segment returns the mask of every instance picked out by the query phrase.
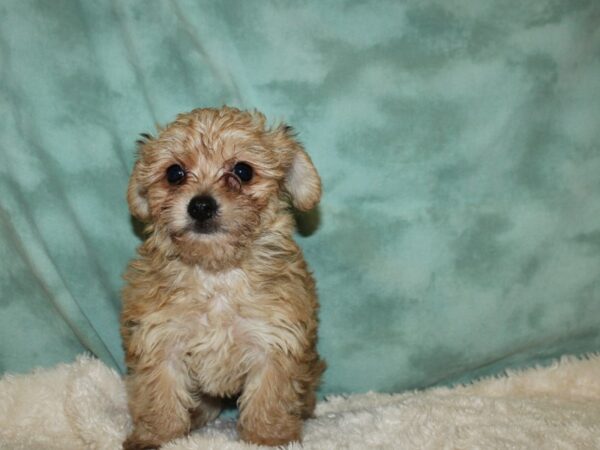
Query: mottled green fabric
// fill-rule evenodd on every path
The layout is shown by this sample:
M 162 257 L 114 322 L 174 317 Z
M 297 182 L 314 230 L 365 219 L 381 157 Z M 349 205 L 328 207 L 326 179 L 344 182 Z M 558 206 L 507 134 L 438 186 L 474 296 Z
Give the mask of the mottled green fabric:
M 322 392 L 392 391 L 469 378 L 506 367 L 533 363 L 555 354 L 600 351 L 600 2 L 592 0 L 488 1 L 290 1 L 4 0 L 0 8 L 0 371 L 24 371 L 69 360 L 86 349 L 113 365 L 123 367 L 118 330 L 120 275 L 138 243 L 124 198 L 136 136 L 195 107 L 227 104 L 263 110 L 272 120 L 284 120 L 295 127 L 323 177 L 325 193 L 318 212 L 300 217 L 299 240 L 318 281 L 321 303 L 320 349 L 329 364 Z

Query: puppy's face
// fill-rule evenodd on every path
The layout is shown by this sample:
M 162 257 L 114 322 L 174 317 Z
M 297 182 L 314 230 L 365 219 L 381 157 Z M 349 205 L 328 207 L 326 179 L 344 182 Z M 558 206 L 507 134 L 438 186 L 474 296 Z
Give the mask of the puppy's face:
M 149 137 L 140 144 L 139 156 L 129 182 L 128 199 L 131 213 L 140 220 L 153 225 L 153 229 L 168 237 L 175 253 L 186 262 L 195 263 L 202 259 L 204 263 L 214 261 L 216 266 L 224 264 L 228 258 L 232 259 L 269 225 L 280 211 L 283 199 L 289 198 L 297 209 L 305 210 L 313 208 L 320 199 L 320 180 L 311 160 L 286 126 L 267 130 L 264 117 L 261 113 L 240 111 L 232 108 L 200 109 L 180 115 L 155 138 Z

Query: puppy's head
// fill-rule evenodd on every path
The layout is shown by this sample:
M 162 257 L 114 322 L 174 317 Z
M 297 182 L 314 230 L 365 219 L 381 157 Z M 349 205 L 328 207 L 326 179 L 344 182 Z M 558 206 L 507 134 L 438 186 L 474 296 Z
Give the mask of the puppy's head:
M 132 215 L 143 222 L 151 224 L 151 229 L 164 240 L 163 246 L 172 246 L 171 253 L 189 263 L 200 263 L 210 267 L 220 267 L 232 262 L 282 213 L 288 199 L 299 210 L 309 210 L 318 203 L 321 193 L 320 179 L 308 155 L 294 137 L 289 127 L 283 125 L 267 129 L 263 114 L 225 107 L 221 109 L 199 109 L 180 115 L 154 138 L 148 135 L 140 142 L 139 153 L 128 187 L 128 203 Z

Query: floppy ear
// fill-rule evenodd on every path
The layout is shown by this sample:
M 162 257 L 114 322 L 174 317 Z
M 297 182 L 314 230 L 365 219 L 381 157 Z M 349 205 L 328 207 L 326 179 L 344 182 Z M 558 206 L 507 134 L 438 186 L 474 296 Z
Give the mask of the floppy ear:
M 278 129 L 281 138 L 288 153 L 290 163 L 285 176 L 284 183 L 285 188 L 290 194 L 293 206 L 302 211 L 307 211 L 315 207 L 318 203 L 321 197 L 321 180 L 311 159 L 302 146 L 295 138 L 292 128 L 282 124 Z
M 152 142 L 154 138 L 150 133 L 141 133 L 141 138 L 136 141 L 137 147 L 137 158 L 131 175 L 129 181 L 127 195 L 127 200 L 131 214 L 137 219 L 142 222 L 148 222 L 150 219 L 150 211 L 147 196 L 147 188 L 143 182 L 144 172 L 147 172 L 143 162 L 144 153 L 146 145 Z M 156 128 L 160 131 L 160 126 Z
M 142 222 L 146 222 L 149 220 L 150 216 L 149 206 L 147 198 L 147 193 L 140 181 L 141 163 L 139 158 L 134 165 L 133 171 L 130 177 L 127 194 L 127 199 L 130 212 L 134 217 Z

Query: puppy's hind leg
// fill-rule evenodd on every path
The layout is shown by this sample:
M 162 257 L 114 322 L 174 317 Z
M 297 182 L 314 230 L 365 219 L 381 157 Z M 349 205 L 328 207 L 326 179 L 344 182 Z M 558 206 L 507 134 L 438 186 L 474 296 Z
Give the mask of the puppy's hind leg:
M 317 400 L 316 391 L 320 383 L 321 377 L 326 368 L 326 363 L 317 356 L 316 351 L 312 360 L 308 365 L 308 370 L 305 371 L 306 377 L 305 379 L 304 392 L 302 399 L 303 406 L 302 407 L 301 418 L 306 419 L 313 418 Z
M 157 448 L 161 445 L 175 438 L 186 435 L 190 431 L 191 425 L 190 411 L 196 407 L 197 403 L 188 389 L 189 380 L 184 372 L 176 370 L 170 362 L 163 362 L 133 373 L 126 380 L 129 402 L 129 408 L 133 421 L 134 429 L 123 445 L 123 450 L 136 450 Z

